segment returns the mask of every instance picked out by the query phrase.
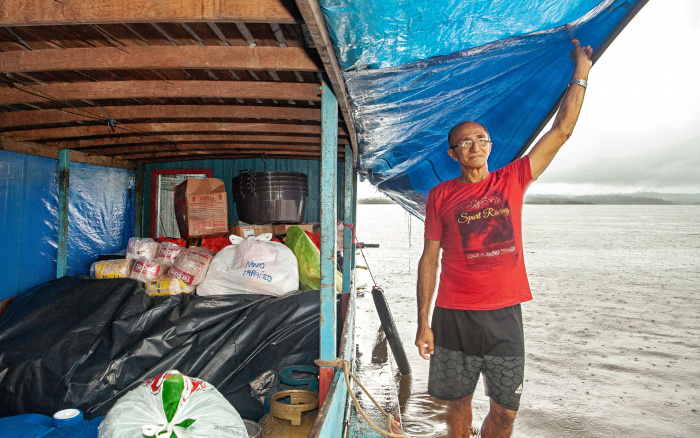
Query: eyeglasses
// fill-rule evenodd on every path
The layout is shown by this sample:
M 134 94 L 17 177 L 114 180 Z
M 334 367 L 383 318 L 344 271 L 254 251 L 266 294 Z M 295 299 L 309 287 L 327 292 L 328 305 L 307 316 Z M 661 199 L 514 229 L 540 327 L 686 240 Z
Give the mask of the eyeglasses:
M 452 149 L 461 148 L 471 149 L 472 145 L 476 145 L 477 147 L 482 149 L 486 147 L 490 143 L 490 139 L 481 138 L 476 140 L 463 140 L 459 143 L 457 145 L 451 146 Z

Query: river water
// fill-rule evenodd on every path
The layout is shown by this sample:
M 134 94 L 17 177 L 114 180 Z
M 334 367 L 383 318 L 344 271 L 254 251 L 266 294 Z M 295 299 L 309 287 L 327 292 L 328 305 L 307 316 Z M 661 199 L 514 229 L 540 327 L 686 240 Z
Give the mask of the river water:
M 523 224 L 525 258 L 534 299 L 522 305 L 526 344 L 526 361 L 524 389 L 513 437 L 529 438 L 636 437 L 699 437 L 700 429 L 700 206 L 533 205 L 524 205 Z M 359 369 L 380 402 L 390 404 L 397 394 L 406 432 L 413 437 L 446 437 L 445 404 L 427 396 L 428 362 L 420 358 L 413 344 L 416 330 L 415 274 L 423 243 L 423 222 L 407 215 L 398 205 L 358 205 L 357 240 L 381 245 L 363 250 L 377 285 L 383 287 L 414 373 L 408 378 L 393 377 L 398 384 L 398 393 L 386 384 L 393 376 L 377 376 L 372 367 L 386 358 L 386 345 L 376 333 L 379 323 L 369 291 L 359 298 L 357 310 Z M 474 397 L 474 432 L 478 430 L 489 407 L 480 382 Z M 366 281 L 373 284 L 366 271 L 358 270 Z M 357 265 L 365 265 L 363 257 L 358 254 Z

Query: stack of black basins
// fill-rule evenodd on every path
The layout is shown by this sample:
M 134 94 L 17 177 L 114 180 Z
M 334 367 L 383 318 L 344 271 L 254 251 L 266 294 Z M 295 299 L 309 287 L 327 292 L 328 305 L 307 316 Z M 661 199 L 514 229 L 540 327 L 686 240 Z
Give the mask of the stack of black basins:
M 237 212 L 240 220 L 250 224 L 291 223 L 301 223 L 304 217 L 305 203 L 308 191 L 307 180 L 307 175 L 299 172 L 274 171 L 254 172 L 248 170 L 240 172 L 232 181 Z

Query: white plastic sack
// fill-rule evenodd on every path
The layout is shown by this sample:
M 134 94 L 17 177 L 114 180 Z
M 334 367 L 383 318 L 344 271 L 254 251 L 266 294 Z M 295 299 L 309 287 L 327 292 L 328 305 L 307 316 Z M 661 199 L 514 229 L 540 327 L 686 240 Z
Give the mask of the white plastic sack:
M 163 373 L 145 382 L 119 399 L 110 410 L 98 428 L 98 438 L 171 438 L 173 435 L 178 438 L 248 438 L 245 425 L 238 413 L 228 401 L 210 384 L 201 380 L 184 376 L 176 370 Z
M 179 255 L 185 250 L 185 248 L 176 244 L 169 242 L 164 242 L 159 244 L 158 252 L 156 259 L 158 263 L 164 266 L 170 267 L 174 262 Z
M 136 260 L 129 276 L 131 278 L 147 282 L 156 280 L 164 274 L 167 268 L 162 266 L 154 259 L 138 258 L 140 259 Z
M 189 285 L 195 286 L 203 281 L 209 268 L 211 262 L 214 256 L 214 252 L 206 248 L 198 247 L 189 248 L 179 254 L 170 268 L 167 273 L 170 276 L 179 279 Z
M 158 252 L 159 244 L 151 238 L 143 238 L 133 237 L 129 239 L 126 257 L 127 260 L 133 260 L 141 258 L 151 259 L 155 259 Z
M 270 241 L 272 234 L 267 233 L 246 239 L 234 235 L 230 236 L 231 245 L 221 250 L 212 261 L 205 279 L 197 288 L 197 294 L 203 296 L 246 293 L 279 296 L 298 289 L 299 283 L 298 263 L 293 252 L 283 244 Z

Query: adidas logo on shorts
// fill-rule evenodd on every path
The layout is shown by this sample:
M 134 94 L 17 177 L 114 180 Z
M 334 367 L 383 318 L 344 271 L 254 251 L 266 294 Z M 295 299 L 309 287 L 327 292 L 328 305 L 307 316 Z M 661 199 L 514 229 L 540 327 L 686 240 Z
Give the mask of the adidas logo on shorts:
M 518 394 L 522 394 L 523 388 L 522 382 L 516 390 L 515 393 Z

